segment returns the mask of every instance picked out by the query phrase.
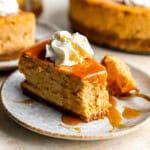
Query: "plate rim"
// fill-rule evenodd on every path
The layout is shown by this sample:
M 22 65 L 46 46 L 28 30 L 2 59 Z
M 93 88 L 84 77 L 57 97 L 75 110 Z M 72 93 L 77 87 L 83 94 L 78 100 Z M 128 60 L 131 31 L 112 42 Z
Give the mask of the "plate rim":
M 20 59 L 14 59 L 10 60 L 0 61 L 0 71 L 7 71 L 12 70 L 18 67 L 18 60 Z M 13 64 L 9 64 L 12 63 L 13 62 Z M 4 63 L 3 65 L 1 64 Z
M 83 141 L 89 141 L 100 140 L 104 140 L 116 138 L 121 136 L 126 135 L 130 133 L 135 131 L 140 128 L 150 120 L 150 116 L 148 116 L 141 122 L 132 127 L 125 130 L 123 130 L 115 132 L 110 132 L 109 134 L 103 135 L 78 135 L 66 134 L 55 132 L 47 131 L 40 129 L 28 124 L 29 123 L 24 122 L 20 120 L 11 113 L 7 108 L 4 103 L 3 97 L 2 94 L 4 87 L 6 83 L 12 76 L 18 73 L 21 74 L 19 71 L 20 70 L 17 70 L 13 72 L 8 76 L 8 78 L 4 80 L 0 88 L 0 104 L 2 107 L 2 108 L 7 114 L 11 119 L 23 127 L 33 132 L 50 137 L 61 139 Z M 131 65 L 129 65 L 130 69 L 135 69 L 136 71 L 140 71 L 140 72 L 145 74 L 149 79 L 150 76 L 148 74 L 138 68 Z

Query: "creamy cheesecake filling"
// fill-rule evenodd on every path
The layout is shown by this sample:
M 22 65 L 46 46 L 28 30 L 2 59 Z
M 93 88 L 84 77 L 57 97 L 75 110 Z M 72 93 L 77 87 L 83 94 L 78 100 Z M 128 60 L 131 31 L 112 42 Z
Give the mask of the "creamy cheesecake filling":
M 46 46 L 46 52 L 45 57 L 50 59 L 55 62 L 55 64 L 67 66 L 72 66 L 76 64 L 79 64 L 83 62 L 85 58 L 92 57 L 93 57 L 94 53 L 89 43 L 87 38 L 84 36 L 78 33 L 76 33 L 72 34 L 66 31 L 59 31 L 53 34 L 55 35 L 52 36 L 52 40 L 49 45 L 48 43 Z
M 120 2 L 130 6 L 141 6 L 145 7 L 150 8 L 150 0 L 115 0 L 116 2 Z
M 18 9 L 19 7 L 17 1 L 18 0 L 0 0 L 0 16 L 4 16 L 12 14 L 14 14 L 18 13 Z

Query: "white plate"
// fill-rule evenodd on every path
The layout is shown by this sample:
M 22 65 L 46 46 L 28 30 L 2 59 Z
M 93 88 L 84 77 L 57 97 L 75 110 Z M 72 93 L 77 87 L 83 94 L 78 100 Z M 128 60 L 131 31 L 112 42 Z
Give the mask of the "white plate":
M 83 123 L 73 126 L 68 125 L 64 124 L 61 120 L 62 112 L 58 111 L 52 107 L 45 105 L 35 100 L 32 105 L 16 103 L 23 100 L 30 99 L 30 98 L 23 94 L 19 84 L 24 80 L 24 76 L 17 71 L 16 71 L 6 80 L 2 87 L 1 92 L 1 98 L 3 106 L 6 111 L 11 118 L 21 125 L 30 130 L 38 133 L 52 137 L 75 140 L 93 140 L 108 139 L 124 135 L 133 131 L 134 131 L 146 123 L 150 115 L 150 103 L 140 98 L 130 98 L 129 100 L 123 101 L 117 100 L 117 107 L 120 112 L 123 110 L 123 106 L 127 106 L 138 109 L 143 111 L 142 115 L 135 119 L 127 120 L 123 118 L 123 123 L 127 125 L 125 128 L 120 129 L 116 129 L 111 132 L 112 127 L 107 118 L 100 120 L 94 121 L 87 123 Z M 139 86 L 142 93 L 149 94 L 150 80 L 149 76 L 137 69 L 131 67 L 131 70 Z M 80 128 L 81 132 L 75 131 L 75 128 Z
M 56 26 L 55 25 L 41 22 L 38 22 L 36 27 L 37 29 L 36 28 L 36 32 L 35 36 L 37 41 L 40 41 L 45 39 L 50 38 L 51 34 L 56 31 L 60 29 Z M 13 69 L 17 68 L 18 64 L 18 60 L 16 58 L 15 60 L 5 61 L 0 61 L 0 71 L 4 71 Z

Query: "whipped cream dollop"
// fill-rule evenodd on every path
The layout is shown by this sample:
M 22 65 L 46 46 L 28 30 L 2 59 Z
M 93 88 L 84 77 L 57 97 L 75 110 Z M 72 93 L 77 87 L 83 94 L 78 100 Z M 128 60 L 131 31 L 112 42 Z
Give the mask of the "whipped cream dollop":
M 93 57 L 94 53 L 89 43 L 87 38 L 84 36 L 78 33 L 76 33 L 72 34 L 66 31 L 57 31 L 59 32 L 55 32 L 50 43 L 46 45 L 46 52 L 45 57 L 50 59 L 55 62 L 55 64 L 67 66 L 72 66 L 76 64 L 82 63 L 85 58 L 89 57 Z
M 10 14 L 14 14 L 18 12 L 18 6 L 19 8 L 17 1 L 18 0 L 0 0 L 0 16 L 5 16 Z
M 130 5 L 133 6 L 131 5 L 136 6 L 141 6 L 145 7 L 150 8 L 150 0 L 115 0 L 118 2 L 122 2 L 126 4 L 126 5 Z

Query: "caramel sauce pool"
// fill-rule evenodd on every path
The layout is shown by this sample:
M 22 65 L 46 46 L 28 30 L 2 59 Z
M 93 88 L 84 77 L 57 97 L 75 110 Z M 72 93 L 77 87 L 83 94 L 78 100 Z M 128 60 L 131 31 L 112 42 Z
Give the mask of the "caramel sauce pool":
M 81 132 L 81 129 L 79 128 L 74 128 L 75 131 L 79 133 Z
M 125 106 L 124 109 L 124 110 L 122 114 L 123 117 L 127 119 L 132 119 L 137 117 L 141 115 L 143 113 L 141 111 L 136 109 L 130 108 Z
M 65 113 L 62 115 L 62 122 L 68 125 L 77 125 L 81 123 L 83 123 L 83 121 L 78 117 L 74 115 Z

